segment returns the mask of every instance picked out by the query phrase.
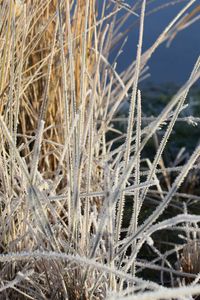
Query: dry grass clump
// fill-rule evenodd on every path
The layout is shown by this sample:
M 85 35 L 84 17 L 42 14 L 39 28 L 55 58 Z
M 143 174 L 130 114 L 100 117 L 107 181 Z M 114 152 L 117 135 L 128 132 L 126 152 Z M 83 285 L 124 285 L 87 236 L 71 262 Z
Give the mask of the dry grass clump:
M 199 269 L 200 263 L 200 248 L 199 241 L 193 241 L 189 242 L 184 246 L 182 255 L 181 260 L 181 266 L 183 271 L 188 273 L 197 274 L 200 272 L 200 267 Z
M 158 265 L 146 258 L 143 267 L 139 257 L 146 244 L 151 245 L 158 258 L 159 272 L 168 271 L 162 263 L 170 265 L 153 243 L 154 234 L 177 225 L 200 221 L 200 217 L 182 213 L 167 219 L 158 219 L 176 197 L 178 189 L 194 165 L 200 154 L 199 145 L 184 166 L 176 169 L 178 176 L 165 192 L 159 180 L 160 165 L 165 147 L 192 85 L 198 80 L 200 73 L 198 59 L 188 80 L 158 116 L 146 126 L 142 122 L 142 95 L 138 87 L 139 81 L 144 74 L 147 62 L 158 46 L 172 36 L 177 24 L 195 1 L 189 1 L 148 50 L 143 53 L 142 47 L 145 13 L 148 6 L 145 1 L 136 1 L 132 8 L 122 1 L 102 1 L 100 11 L 95 0 L 78 1 L 44 0 L 10 1 L 2 0 L 0 4 L 0 135 L 0 292 L 1 299 L 108 299 L 115 297 L 136 299 L 159 299 L 163 288 L 158 284 L 138 277 L 140 267 L 155 269 Z M 130 14 L 140 20 L 139 37 L 136 60 L 121 74 L 117 73 L 115 60 L 112 64 L 108 61 L 110 52 L 118 40 L 121 27 Z M 131 91 L 128 125 L 125 134 L 113 126 L 113 119 L 128 98 Z M 143 155 L 148 142 L 160 128 L 163 135 L 153 162 Z M 160 197 L 153 211 L 143 211 L 149 191 L 152 185 Z M 197 285 L 180 290 L 180 295 L 185 296 L 199 293 L 200 289 Z M 127 213 L 126 205 L 131 198 L 131 211 L 126 229 L 124 223 Z M 166 288 L 168 299 L 173 296 L 176 290 Z M 119 19 L 117 14 L 123 10 L 125 14 Z M 114 133 L 115 138 L 109 136 Z
M 21 102 L 18 106 L 19 113 L 19 124 L 21 136 L 21 142 L 25 142 L 24 155 L 29 156 L 30 148 L 27 138 L 33 136 L 38 125 L 38 119 L 45 119 L 46 129 L 44 133 L 44 138 L 49 139 L 49 136 L 54 144 L 47 142 L 43 143 L 41 151 L 43 154 L 41 159 L 40 168 L 47 173 L 46 177 L 50 178 L 51 171 L 55 171 L 58 161 L 58 155 L 55 149 L 55 143 L 62 144 L 64 140 L 62 124 L 72 121 L 80 104 L 80 93 L 85 92 L 81 89 L 87 90 L 88 86 L 88 78 L 93 76 L 96 62 L 95 56 L 92 51 L 92 40 L 94 36 L 95 10 L 94 1 L 88 1 L 88 11 L 85 10 L 85 1 L 77 1 L 71 21 L 70 11 L 74 2 L 62 4 L 58 1 L 26 1 L 23 5 L 21 1 L 17 2 L 15 6 L 9 6 L 10 1 L 4 1 L 5 5 L 5 13 L 9 19 L 14 19 L 14 24 L 4 28 L 8 33 L 8 40 L 12 39 L 13 25 L 18 36 L 13 44 L 17 61 L 12 60 L 13 68 L 17 67 L 16 74 L 13 84 L 18 85 L 18 91 Z M 65 115 L 66 105 L 62 97 L 64 96 L 68 102 L 68 120 Z M 4 91 L 9 80 L 5 77 L 3 81 L 1 90 Z M 84 38 L 83 34 L 85 25 L 90 29 Z M 81 64 L 84 64 L 84 79 L 82 75 Z M 63 73 L 66 73 L 64 83 Z M 10 12 L 11 16 L 9 16 L 9 9 L 14 10 Z M 7 77 L 11 76 L 7 70 Z M 2 36 L 5 36 L 5 32 L 2 32 Z M 20 80 L 19 85 L 16 79 Z M 4 47 L 4 51 L 9 50 Z

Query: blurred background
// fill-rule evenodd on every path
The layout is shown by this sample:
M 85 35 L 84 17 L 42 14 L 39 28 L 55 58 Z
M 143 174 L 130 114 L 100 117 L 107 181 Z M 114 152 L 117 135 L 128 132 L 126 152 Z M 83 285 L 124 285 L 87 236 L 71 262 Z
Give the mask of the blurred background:
M 188 78 L 195 62 L 199 54 L 200 46 L 200 39 L 199 28 L 200 20 L 198 19 L 200 7 L 196 2 L 190 9 L 189 12 L 193 12 L 190 19 L 193 20 L 193 24 L 182 30 L 177 34 L 171 44 L 167 46 L 166 42 L 160 46 L 153 55 L 148 64 L 149 68 L 150 77 L 142 83 L 145 85 L 149 84 L 153 85 L 173 83 L 179 86 L 185 82 Z M 146 15 L 144 29 L 144 33 L 143 52 L 150 47 L 162 31 L 177 14 L 189 1 L 182 0 L 176 1 L 157 0 L 149 1 L 147 0 Z M 128 38 L 126 44 L 124 45 L 123 52 L 118 59 L 117 71 L 121 72 L 132 62 L 136 55 L 136 44 L 138 40 L 138 17 L 130 13 L 130 15 L 121 29 L 121 32 L 128 30 L 127 35 Z M 120 46 L 123 42 L 123 39 L 111 54 L 111 62 L 118 51 Z M 127 0 L 123 2 L 133 7 L 135 0 Z M 119 19 L 123 14 L 127 13 L 126 8 L 118 16 Z

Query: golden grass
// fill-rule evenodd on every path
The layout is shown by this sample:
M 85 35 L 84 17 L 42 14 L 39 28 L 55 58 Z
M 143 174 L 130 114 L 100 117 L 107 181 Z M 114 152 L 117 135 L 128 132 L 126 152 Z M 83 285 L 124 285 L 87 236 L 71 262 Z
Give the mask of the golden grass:
M 142 40 L 145 15 L 146 1 L 138 1 L 130 8 L 122 2 L 114 4 L 110 10 L 102 5 L 102 16 L 97 10 L 97 1 L 93 0 L 62 1 L 58 0 L 40 0 L 12 1 L 2 0 L 0 6 L 0 204 L 0 299 L 107 299 L 109 292 L 122 293 L 121 298 L 135 294 L 135 289 L 159 291 L 160 286 L 152 282 L 147 282 L 137 276 L 137 259 L 142 247 L 153 233 L 180 223 L 199 222 L 199 217 L 185 214 L 160 222 L 156 222 L 172 200 L 183 181 L 199 156 L 199 147 L 195 151 L 186 164 L 180 168 L 177 178 L 173 183 L 169 183 L 167 191 L 163 191 L 157 176 L 163 151 L 183 106 L 190 88 L 198 80 L 200 60 L 198 60 L 189 79 L 155 120 L 145 127 L 142 122 L 142 95 L 138 88 L 138 83 L 146 64 L 156 48 L 172 35 L 174 26 L 192 4 L 192 0 L 187 4 L 146 52 L 142 52 Z M 139 12 L 140 30 L 136 62 L 121 74 L 117 73 L 115 64 L 109 64 L 109 53 L 118 38 L 115 28 L 119 25 L 117 15 L 123 8 L 127 14 L 135 15 L 135 9 Z M 145 158 L 147 176 L 142 175 L 142 151 L 152 137 L 166 121 L 168 122 L 153 162 Z M 147 194 L 152 184 L 162 199 L 148 218 L 144 219 L 142 225 L 138 220 Z M 113 119 L 120 107 L 128 97 L 129 90 L 132 89 L 130 113 L 127 118 L 128 127 L 125 133 L 114 127 Z M 130 196 L 132 200 L 132 211 L 128 228 L 123 229 L 123 221 L 126 216 L 125 203 Z M 108 133 L 114 133 L 118 137 L 108 140 Z M 152 268 L 156 267 L 152 261 Z

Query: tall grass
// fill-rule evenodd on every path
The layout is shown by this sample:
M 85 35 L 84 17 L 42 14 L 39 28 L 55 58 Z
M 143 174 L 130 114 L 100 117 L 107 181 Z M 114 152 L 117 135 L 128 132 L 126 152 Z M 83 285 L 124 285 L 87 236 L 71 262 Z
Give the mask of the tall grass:
M 94 0 L 63 1 L 59 0 L 13 1 L 2 0 L 0 4 L 0 147 L 0 291 L 1 299 L 168 299 L 200 294 L 200 288 L 196 274 L 189 274 L 180 269 L 176 270 L 169 258 L 185 246 L 180 244 L 163 250 L 159 243 L 168 229 L 176 236 L 179 231 L 187 233 L 198 227 L 200 216 L 190 214 L 177 200 L 178 190 L 196 163 L 200 154 L 199 144 L 185 164 L 176 168 L 163 167 L 163 153 L 180 113 L 184 108 L 190 88 L 200 78 L 200 59 L 198 59 L 187 82 L 180 88 L 160 114 L 147 125 L 143 121 L 143 96 L 138 85 L 145 72 L 148 61 L 158 46 L 173 36 L 180 21 L 184 22 L 185 14 L 195 4 L 194 0 L 187 2 L 180 12 L 169 24 L 150 48 L 144 52 L 142 47 L 145 22 L 145 13 L 148 9 L 148 1 L 136 1 L 132 8 L 124 2 L 108 1 L 98 3 Z M 119 75 L 116 69 L 116 61 L 110 63 L 109 54 L 119 39 L 120 28 L 131 13 L 139 20 L 139 37 L 136 60 Z M 131 91 L 127 130 L 122 133 L 113 120 L 129 97 Z M 149 143 L 160 130 L 163 136 L 153 161 L 143 155 Z M 189 287 L 175 287 L 179 283 L 174 277 L 192 276 Z M 149 269 L 156 271 L 160 279 L 150 281 L 147 274 L 142 279 L 139 274 Z M 177 177 L 164 189 L 162 179 L 176 170 Z M 152 191 L 160 197 L 147 208 L 148 198 Z M 165 274 L 170 280 L 170 288 L 164 287 L 166 283 Z M 166 216 L 173 205 L 177 207 L 170 216 Z M 118 13 L 123 10 L 124 14 L 120 19 Z

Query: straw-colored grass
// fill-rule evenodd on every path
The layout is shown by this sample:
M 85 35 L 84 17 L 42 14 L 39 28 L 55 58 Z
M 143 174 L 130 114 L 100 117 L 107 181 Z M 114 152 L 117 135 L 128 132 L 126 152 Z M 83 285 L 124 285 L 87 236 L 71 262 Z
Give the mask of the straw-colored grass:
M 176 281 L 172 275 L 183 276 L 182 271 L 176 270 L 168 257 L 178 251 L 175 247 L 162 253 L 157 242 L 162 239 L 162 233 L 174 227 L 173 234 L 177 236 L 177 228 L 184 230 L 185 224 L 195 223 L 198 229 L 199 216 L 186 213 L 176 199 L 178 189 L 194 166 L 200 154 L 200 147 L 198 146 L 185 165 L 166 170 L 160 169 L 165 147 L 180 113 L 184 108 L 189 90 L 198 79 L 200 74 L 198 59 L 187 82 L 177 92 L 162 112 L 147 125 L 143 124 L 143 112 L 142 93 L 138 87 L 141 77 L 145 75 L 145 68 L 150 57 L 159 45 L 173 36 L 178 22 L 184 18 L 185 14 L 196 1 L 188 1 L 177 16 L 169 24 L 150 48 L 144 52 L 142 47 L 145 22 L 145 13 L 149 8 L 149 1 L 135 1 L 132 8 L 122 1 L 107 1 L 100 3 L 94 0 L 63 1 L 59 0 L 1 0 L 0 6 L 0 209 L 0 299 L 159 299 L 170 299 L 180 291 L 180 297 L 199 294 L 200 288 L 195 282 L 189 287 L 169 289 L 160 286 L 165 283 L 163 273 L 170 275 L 172 286 Z M 129 14 L 139 20 L 139 37 L 136 60 L 121 74 L 117 73 L 115 61 L 111 65 L 109 56 L 112 49 L 120 38 L 119 33 L 121 26 Z M 129 96 L 131 89 L 130 106 L 126 132 L 121 132 L 114 124 L 114 119 Z M 162 138 L 153 161 L 143 155 L 148 143 L 157 133 L 162 127 Z M 138 273 L 149 268 L 160 273 L 161 282 L 148 281 L 148 277 L 140 278 Z M 165 177 L 175 170 L 177 176 L 167 190 L 163 189 L 159 172 Z M 154 188 L 154 195 L 159 195 L 159 201 L 151 203 L 151 209 L 147 211 L 146 204 L 149 194 Z M 179 212 L 175 209 L 172 216 L 166 218 L 165 213 L 171 205 L 179 208 Z M 145 257 L 145 261 L 141 259 L 144 249 L 153 251 L 154 257 Z M 126 207 L 131 198 L 131 212 Z M 124 13 L 120 20 L 118 16 L 122 9 Z

